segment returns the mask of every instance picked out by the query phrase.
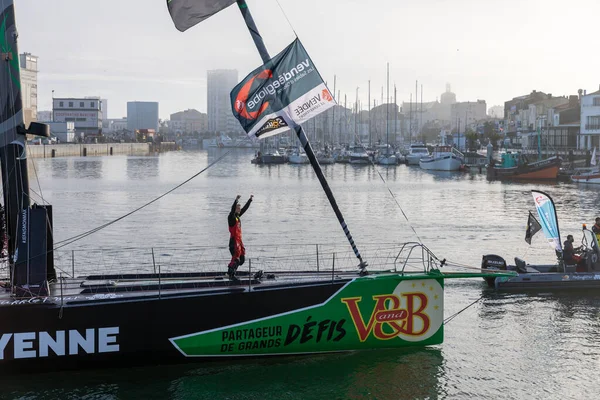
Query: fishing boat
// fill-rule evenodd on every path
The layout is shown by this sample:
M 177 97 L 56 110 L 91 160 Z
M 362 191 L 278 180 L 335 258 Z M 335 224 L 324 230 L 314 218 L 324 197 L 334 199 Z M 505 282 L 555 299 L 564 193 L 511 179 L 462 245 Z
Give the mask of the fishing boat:
M 458 171 L 464 163 L 464 156 L 461 152 L 454 148 L 446 145 L 447 146 L 435 146 L 431 155 L 421 158 L 419 162 L 420 167 L 426 170 L 449 171 Z
M 17 41 L 13 0 L 5 0 L 3 5 L 1 86 L 0 145 L 4 207 L 8 245 L 7 277 L 1 281 L 0 306 L 0 372 L 4 374 L 164 363 L 199 362 L 227 358 L 303 354 L 439 344 L 443 341 L 444 321 L 444 279 L 452 277 L 487 277 L 497 273 L 449 274 L 440 269 L 446 264 L 420 242 L 395 246 L 393 263 L 369 266 L 354 242 L 300 123 L 293 125 L 348 241 L 350 258 L 333 260 L 329 268 L 319 263 L 318 251 L 316 262 L 299 257 L 301 265 L 293 270 L 278 269 L 281 265 L 262 270 L 252 269 L 251 258 L 235 279 L 225 277 L 226 258 L 214 271 L 205 271 L 201 262 L 190 265 L 190 257 L 184 257 L 166 272 L 154 251 L 144 253 L 149 262 L 143 262 L 144 257 L 135 257 L 138 268 L 125 262 L 126 257 L 115 257 L 121 264 L 121 272 L 87 274 L 83 276 L 56 270 L 54 257 L 60 250 L 53 238 L 52 206 L 31 203 L 27 170 L 26 134 L 48 137 L 47 125 L 32 123 L 26 128 L 23 121 Z M 292 43 L 296 51 L 269 58 L 245 1 L 237 0 L 238 6 L 264 61 L 258 71 L 272 70 L 263 77 L 266 84 L 274 83 L 285 66 L 312 62 L 297 40 Z M 198 1 L 168 0 L 168 8 L 177 28 L 183 31 L 234 3 L 230 1 Z M 280 113 L 275 116 L 265 115 L 266 122 L 258 118 L 244 122 L 257 123 L 257 129 L 244 127 L 258 136 L 273 128 L 273 122 L 293 121 L 289 115 Z M 241 88 L 246 87 L 252 96 L 263 86 L 246 86 L 251 74 L 232 91 L 232 108 L 239 114 L 256 112 L 254 107 L 247 109 L 238 102 Z M 280 112 L 290 100 L 289 92 L 282 91 L 281 97 L 266 97 Z M 90 251 L 84 255 L 84 264 L 94 265 L 102 259 Z M 318 74 L 314 68 L 301 79 L 316 79 Z M 306 80 L 300 95 L 310 93 L 312 85 Z M 67 242 L 95 232 L 95 229 L 73 237 Z M 318 93 L 325 97 L 324 86 L 317 85 Z M 269 113 L 262 103 L 255 108 Z M 410 271 L 417 261 L 420 269 Z M 294 59 L 300 53 L 300 62 Z
M 488 277 L 484 278 L 490 287 L 500 290 L 547 290 L 600 288 L 600 249 L 596 235 L 583 224 L 580 249 L 581 259 L 577 262 L 571 258 L 567 259 L 562 245 L 554 201 L 547 193 L 533 190 L 532 193 L 540 222 L 530 213 L 527 225 L 526 241 L 531 244 L 531 239 L 536 232 L 542 230 L 550 246 L 554 251 L 557 257 L 557 262 L 552 264 L 530 264 L 518 257 L 514 257 L 514 265 L 508 265 L 504 258 L 498 255 L 491 254 L 483 255 L 481 269 L 491 271 L 515 271 L 519 275 L 512 277 Z
M 539 161 L 530 161 L 527 156 L 519 152 L 515 153 L 511 152 L 507 152 L 501 155 L 501 163 L 499 165 L 494 162 L 487 167 L 487 178 L 491 180 L 557 180 L 561 164 L 561 158 L 557 156 L 550 157 Z
M 415 143 L 410 145 L 409 152 L 405 157 L 407 165 L 419 165 L 421 158 L 429 157 L 429 151 L 426 145 L 421 143 Z

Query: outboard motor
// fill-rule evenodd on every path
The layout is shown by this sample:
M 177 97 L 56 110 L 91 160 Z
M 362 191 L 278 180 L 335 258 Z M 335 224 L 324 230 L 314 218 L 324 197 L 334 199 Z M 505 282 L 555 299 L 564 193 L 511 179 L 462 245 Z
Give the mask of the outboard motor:
M 506 262 L 503 257 L 496 255 L 490 254 L 488 255 L 483 255 L 481 267 L 482 271 L 489 270 L 495 270 L 493 271 L 502 270 L 507 270 L 507 266 Z M 495 287 L 495 279 L 497 278 L 491 277 L 483 278 L 487 283 L 489 287 Z

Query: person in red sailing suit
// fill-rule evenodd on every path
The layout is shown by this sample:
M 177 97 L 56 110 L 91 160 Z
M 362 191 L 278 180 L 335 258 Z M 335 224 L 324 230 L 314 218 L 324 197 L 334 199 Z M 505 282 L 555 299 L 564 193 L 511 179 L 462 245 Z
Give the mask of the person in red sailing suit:
M 245 248 L 242 241 L 241 223 L 240 218 L 248 209 L 253 199 L 253 195 L 252 194 L 242 209 L 238 203 L 241 196 L 239 194 L 235 199 L 228 217 L 228 223 L 230 235 L 229 248 L 232 258 L 228 266 L 227 276 L 232 280 L 238 280 L 235 276 L 238 267 L 244 263 L 245 259 Z

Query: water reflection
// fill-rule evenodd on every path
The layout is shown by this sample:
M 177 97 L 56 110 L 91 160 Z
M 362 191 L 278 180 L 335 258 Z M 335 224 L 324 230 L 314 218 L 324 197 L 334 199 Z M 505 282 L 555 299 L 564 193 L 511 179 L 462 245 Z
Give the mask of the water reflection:
M 83 179 L 103 179 L 102 169 L 103 157 L 93 158 L 85 158 L 81 158 L 73 159 L 73 166 L 74 178 Z
M 108 370 L 44 375 L 33 380 L 17 378 L 2 383 L 3 393 L 12 398 L 25 397 L 32 400 L 77 398 L 88 397 L 107 399 L 131 398 L 136 399 L 249 399 L 253 398 L 270 399 L 392 399 L 396 398 L 417 399 L 433 399 L 445 397 L 441 382 L 445 377 L 443 356 L 440 350 L 432 348 L 416 350 L 382 350 L 310 356 L 215 362 L 200 366 L 191 364 L 166 367 L 136 368 L 125 370 Z
M 149 156 L 147 157 L 127 157 L 126 167 L 127 177 L 132 180 L 142 180 L 151 178 L 159 176 L 159 157 Z

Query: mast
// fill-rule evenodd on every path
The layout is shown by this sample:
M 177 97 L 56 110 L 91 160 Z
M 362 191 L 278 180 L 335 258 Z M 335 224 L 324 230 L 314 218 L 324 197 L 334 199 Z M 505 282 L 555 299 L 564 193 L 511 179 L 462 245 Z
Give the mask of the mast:
M 369 132 L 368 131 L 369 137 L 369 146 L 373 145 L 372 144 L 371 122 L 371 114 L 370 116 L 371 108 L 370 88 L 370 80 L 368 80 L 368 118 L 369 124 L 368 128 Z
M 409 111 L 409 140 L 412 145 L 412 93 L 410 94 Z
M 394 134 L 394 141 L 397 146 L 397 130 L 398 116 L 397 97 L 396 85 L 394 83 L 394 109 L 395 115 Z
M 23 114 L 17 33 L 13 0 L 2 1 L 3 7 L 1 17 L 3 22 L 0 34 L 1 48 L 0 87 L 2 91 L 0 98 L 0 161 L 2 172 L 2 179 L 6 235 L 8 239 L 8 253 L 11 276 L 12 293 L 18 297 L 30 297 L 48 294 L 48 280 L 55 277 L 52 259 L 51 206 L 30 208 L 30 203 L 26 147 L 26 134 L 49 137 L 49 130 L 47 125 L 32 122 L 28 128 L 25 127 Z
M 422 121 L 423 115 L 423 86 L 421 83 L 421 105 L 420 120 L 420 124 L 419 124 L 421 128 L 421 133 L 423 128 L 423 125 Z
M 417 116 L 418 110 L 418 80 L 416 80 L 415 87 L 415 117 L 416 135 L 418 138 L 419 128 L 419 117 Z
M 301 126 L 295 126 L 294 129 L 298 138 L 306 153 L 322 187 L 345 234 L 354 252 L 360 263 L 361 272 L 363 272 L 367 264 L 363 261 L 359 251 L 354 242 L 351 234 L 345 222 L 342 214 L 337 204 L 332 192 L 317 160 L 313 150 L 304 131 Z M 268 62 L 270 58 L 266 48 L 249 10 L 245 0 L 237 0 L 237 3 L 259 53 L 264 63 Z
M 387 64 L 387 74 L 386 87 L 387 85 L 386 92 L 387 101 L 386 104 L 386 146 L 388 145 L 389 145 L 389 99 L 390 101 L 389 94 L 389 61 Z M 388 151 L 387 146 L 386 149 L 386 155 Z
M 332 130 L 331 139 L 330 137 L 332 148 L 335 144 L 335 110 L 336 106 L 334 106 L 332 111 L 333 115 L 332 120 Z M 336 91 L 336 75 L 334 75 L 334 87 L 333 94 L 334 100 L 337 104 L 338 98 L 335 97 Z

